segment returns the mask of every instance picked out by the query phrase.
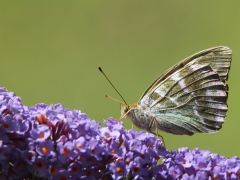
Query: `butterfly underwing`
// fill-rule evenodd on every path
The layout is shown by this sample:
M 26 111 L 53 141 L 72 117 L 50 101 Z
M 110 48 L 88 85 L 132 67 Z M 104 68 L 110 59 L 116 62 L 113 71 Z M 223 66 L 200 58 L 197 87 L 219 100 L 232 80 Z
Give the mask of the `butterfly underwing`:
M 132 105 L 128 104 L 121 104 L 121 115 L 130 118 L 137 127 L 152 133 L 157 129 L 170 133 L 178 135 L 192 135 L 195 133 L 213 133 L 218 132 L 221 128 L 228 109 L 227 103 L 228 93 L 228 86 L 226 83 L 231 64 L 232 52 L 230 48 L 225 46 L 219 46 L 201 51 L 181 61 L 169 69 L 152 83 L 145 91 L 140 98 L 137 104 Z

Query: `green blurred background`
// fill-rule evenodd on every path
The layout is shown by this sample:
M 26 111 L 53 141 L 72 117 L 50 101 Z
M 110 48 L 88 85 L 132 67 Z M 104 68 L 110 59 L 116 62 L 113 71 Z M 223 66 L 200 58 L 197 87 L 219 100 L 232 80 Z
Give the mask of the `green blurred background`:
M 178 1 L 82 1 L 53 1 L 1 1 L 0 6 L 0 84 L 21 97 L 25 105 L 32 106 L 38 103 L 54 104 L 61 103 L 66 107 L 72 109 L 78 109 L 87 114 L 90 118 L 102 122 L 109 117 L 120 118 L 120 104 L 105 98 L 105 94 L 109 94 L 115 98 L 121 100 L 117 94 L 98 70 L 100 65 L 116 87 L 129 103 L 136 103 L 143 92 L 159 75 L 179 61 L 201 50 L 220 45 L 229 46 L 233 51 L 233 61 L 229 81 L 230 90 L 228 103 L 229 107 L 228 115 L 221 131 L 215 134 L 197 134 L 190 137 L 173 135 L 162 132 L 168 149 L 171 150 L 186 146 L 190 148 L 210 149 L 212 153 L 218 153 L 227 157 L 240 156 L 240 130 L 240 121 L 238 115 L 239 98 L 240 54 L 240 48 L 239 44 L 240 38 L 240 1 L 194 1 L 190 0 Z M 126 130 L 131 128 L 131 121 L 127 118 L 124 122 Z

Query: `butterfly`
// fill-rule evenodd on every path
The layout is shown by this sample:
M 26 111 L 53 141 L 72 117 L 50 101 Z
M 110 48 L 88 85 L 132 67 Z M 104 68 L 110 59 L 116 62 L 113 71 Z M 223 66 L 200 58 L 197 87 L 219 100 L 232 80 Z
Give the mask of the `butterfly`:
M 135 105 L 121 104 L 121 114 L 131 119 L 133 123 L 139 128 L 153 133 L 157 127 L 157 129 L 170 133 L 178 135 L 192 135 L 195 133 L 214 133 L 221 129 L 225 117 L 228 109 L 227 103 L 228 93 L 228 86 L 226 83 L 231 64 L 232 54 L 231 49 L 225 46 L 219 46 L 201 51 L 181 61 L 172 67 L 155 80 L 145 91 Z
M 192 135 L 195 133 L 213 133 L 218 132 L 221 128 L 228 109 L 227 103 L 228 93 L 228 86 L 226 83 L 231 64 L 232 52 L 230 48 L 225 46 L 218 46 L 198 52 L 181 61 L 169 69 L 155 80 L 144 92 L 136 104 L 121 103 L 121 111 L 122 117 L 126 117 L 131 119 L 134 125 L 143 130 L 156 134 L 157 130 L 161 130 L 176 135 Z

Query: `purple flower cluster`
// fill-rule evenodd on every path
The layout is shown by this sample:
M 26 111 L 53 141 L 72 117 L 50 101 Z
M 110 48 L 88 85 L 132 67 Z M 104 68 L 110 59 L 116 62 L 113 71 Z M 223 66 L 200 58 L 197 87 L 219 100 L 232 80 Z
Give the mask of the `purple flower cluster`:
M 202 180 L 209 179 L 220 180 L 224 179 L 239 180 L 240 178 L 240 158 L 236 157 L 229 159 L 226 158 L 217 154 L 211 154 L 209 150 L 202 151 L 197 148 L 191 151 L 187 148 L 181 148 L 177 151 L 173 151 L 166 156 L 165 156 L 162 164 L 159 168 L 158 173 L 159 171 L 159 176 L 163 179 L 181 179 L 185 180 L 204 179 Z
M 107 127 L 101 127 L 98 122 L 89 119 L 87 115 L 76 110 L 65 109 L 61 104 L 48 106 L 44 104 L 38 104 L 33 107 L 28 107 L 23 105 L 20 98 L 13 93 L 9 92 L 4 88 L 0 86 L 0 179 L 49 179 L 53 180 L 84 179 L 129 179 L 220 179 L 238 179 L 240 174 L 240 160 L 237 156 L 230 159 L 208 152 L 197 149 L 191 151 L 186 148 L 181 148 L 177 151 L 169 152 L 162 146 L 162 141 L 156 138 L 151 134 L 143 132 L 137 132 L 133 130 L 123 130 L 123 123 L 110 118 L 104 122 Z

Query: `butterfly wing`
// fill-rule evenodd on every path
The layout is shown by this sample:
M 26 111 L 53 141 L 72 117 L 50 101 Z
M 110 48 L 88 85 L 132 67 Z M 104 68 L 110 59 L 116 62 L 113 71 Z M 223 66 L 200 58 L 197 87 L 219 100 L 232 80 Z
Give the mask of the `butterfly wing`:
M 143 94 L 138 103 L 138 107 L 150 109 L 150 116 L 154 117 L 158 123 L 158 129 L 175 134 L 188 134 L 190 135 L 197 132 L 205 132 L 209 133 L 218 131 L 220 129 L 227 111 L 227 90 L 226 80 L 227 80 L 231 62 L 231 51 L 228 47 L 220 46 L 201 51 L 183 60 L 168 70 L 155 81 L 153 83 Z

